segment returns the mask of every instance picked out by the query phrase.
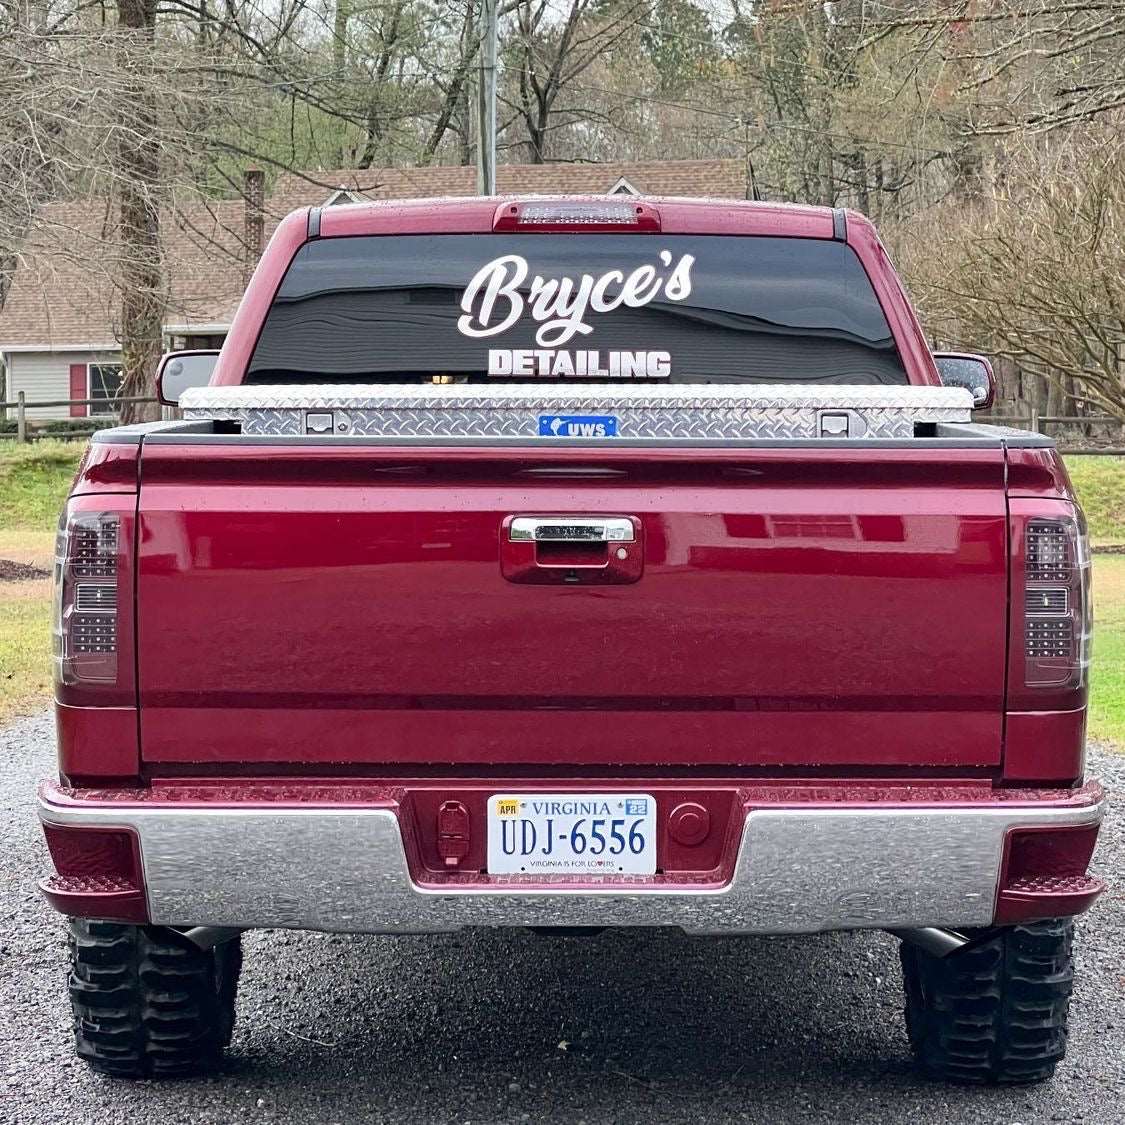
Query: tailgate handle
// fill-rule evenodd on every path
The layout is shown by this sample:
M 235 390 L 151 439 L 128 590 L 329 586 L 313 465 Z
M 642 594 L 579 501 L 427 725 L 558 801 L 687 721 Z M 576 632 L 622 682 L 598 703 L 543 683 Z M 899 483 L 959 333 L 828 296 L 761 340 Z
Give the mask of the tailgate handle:
M 513 583 L 551 585 L 627 584 L 638 581 L 643 571 L 643 545 L 640 519 L 631 516 L 550 515 L 546 516 L 511 515 L 505 518 L 501 529 L 500 558 L 502 576 Z
M 516 516 L 509 520 L 509 538 L 511 542 L 555 542 L 590 543 L 633 542 L 635 538 L 634 522 L 626 517 L 586 518 Z

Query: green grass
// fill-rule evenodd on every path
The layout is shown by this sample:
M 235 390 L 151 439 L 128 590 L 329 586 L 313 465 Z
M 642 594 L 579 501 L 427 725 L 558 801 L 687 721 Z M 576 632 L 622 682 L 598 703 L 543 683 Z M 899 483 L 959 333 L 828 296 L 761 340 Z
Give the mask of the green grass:
M 1067 469 L 1086 514 L 1091 538 L 1095 546 L 1125 545 L 1125 457 L 1075 456 L 1067 459 Z
M 1091 698 L 1088 727 L 1090 737 L 1111 742 L 1125 750 L 1125 555 L 1095 555 L 1093 585 L 1095 623 L 1091 675 Z
M 0 448 L 0 531 L 52 531 L 84 447 L 83 443 L 45 440 L 31 445 L 21 445 L 6 441 Z
M 41 709 L 51 690 L 52 676 L 50 654 L 50 583 L 41 582 L 3 583 L 0 587 L 0 720 Z
M 1093 581 L 1095 626 L 1094 633 L 1089 733 L 1092 738 L 1112 742 L 1125 749 L 1125 555 L 1094 554 Z M 1086 515 L 1094 547 L 1125 546 L 1125 458 L 1081 456 L 1068 458 L 1067 468 Z
M 0 444 L 0 558 L 50 568 L 57 519 L 84 446 L 79 442 L 43 441 L 32 445 Z M 50 583 L 47 579 L 18 582 L 0 582 L 0 720 L 41 708 L 51 691 L 50 637 Z
M 50 567 L 56 521 L 83 448 L 79 442 L 43 441 L 31 446 L 0 445 L 0 557 Z M 45 582 L 0 583 L 0 719 L 41 705 L 50 688 L 49 637 L 49 584 Z M 1090 720 L 1090 737 L 1125 745 L 1125 556 L 1098 554 L 1094 561 L 1095 633 Z M 1092 540 L 1098 546 L 1125 545 L 1125 458 L 1071 457 L 1067 467 L 1088 517 Z

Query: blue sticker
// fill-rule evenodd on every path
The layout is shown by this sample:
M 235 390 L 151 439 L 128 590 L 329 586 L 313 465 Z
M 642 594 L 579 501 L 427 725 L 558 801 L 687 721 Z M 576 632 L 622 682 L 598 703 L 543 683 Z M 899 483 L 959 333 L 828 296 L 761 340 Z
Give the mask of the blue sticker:
M 647 799 L 627 799 L 625 803 L 625 815 L 630 816 L 647 816 Z
M 539 415 L 539 436 L 567 438 L 601 438 L 617 436 L 618 419 L 614 416 L 582 415 L 549 415 Z

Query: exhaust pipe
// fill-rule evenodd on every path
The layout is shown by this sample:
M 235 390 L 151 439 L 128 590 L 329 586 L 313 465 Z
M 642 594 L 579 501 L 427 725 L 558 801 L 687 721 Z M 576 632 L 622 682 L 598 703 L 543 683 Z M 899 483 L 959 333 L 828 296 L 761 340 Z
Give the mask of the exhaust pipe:
M 894 929 L 887 931 L 901 940 L 917 947 L 935 957 L 942 958 L 958 951 L 970 943 L 970 939 L 953 930 L 936 927 L 919 927 L 921 928 Z
M 198 926 L 189 929 L 180 931 L 183 936 L 200 950 L 207 951 L 237 937 L 245 931 L 236 927 L 210 926 Z

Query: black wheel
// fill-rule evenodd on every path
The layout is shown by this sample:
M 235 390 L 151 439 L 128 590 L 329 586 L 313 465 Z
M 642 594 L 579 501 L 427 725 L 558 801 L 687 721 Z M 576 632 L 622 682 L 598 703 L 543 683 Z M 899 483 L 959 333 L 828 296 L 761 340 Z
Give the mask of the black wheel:
M 1065 1053 L 1069 1001 L 1072 989 L 1072 919 L 1059 919 L 999 929 L 984 935 L 966 948 L 941 959 L 904 942 L 900 948 L 906 995 L 906 1024 L 911 1047 L 919 1066 L 933 1077 L 972 1083 L 1032 1083 L 1050 1078 Z
M 216 1066 L 233 1032 L 237 983 L 241 965 L 241 944 L 236 938 L 207 951 L 200 950 L 176 932 L 164 928 L 77 920 L 71 922 L 69 991 L 73 1012 L 77 1054 L 96 1071 L 123 1077 L 176 1076 L 202 1072 Z

